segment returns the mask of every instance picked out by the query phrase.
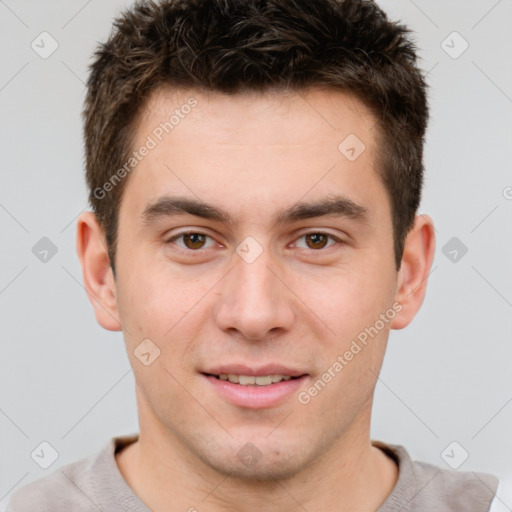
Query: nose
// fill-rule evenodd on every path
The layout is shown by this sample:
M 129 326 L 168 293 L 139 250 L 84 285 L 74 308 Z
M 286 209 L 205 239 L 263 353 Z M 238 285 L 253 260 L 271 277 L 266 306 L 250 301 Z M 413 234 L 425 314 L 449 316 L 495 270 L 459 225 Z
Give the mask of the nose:
M 220 297 L 214 308 L 215 320 L 219 328 L 244 340 L 257 341 L 268 339 L 291 329 L 296 320 L 296 316 L 293 305 L 293 294 L 280 275 L 279 268 L 273 262 L 269 251 L 265 250 L 255 261 L 247 262 L 237 254 L 233 254 L 233 268 L 221 282 Z

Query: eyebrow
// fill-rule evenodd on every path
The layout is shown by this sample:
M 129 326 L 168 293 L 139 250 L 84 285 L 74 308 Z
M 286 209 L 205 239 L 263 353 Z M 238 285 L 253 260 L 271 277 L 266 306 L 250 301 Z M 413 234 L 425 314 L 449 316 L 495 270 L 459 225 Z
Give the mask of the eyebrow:
M 369 212 L 367 208 L 343 196 L 331 195 L 320 200 L 312 202 L 299 202 L 277 213 L 273 218 L 273 226 L 329 215 L 348 218 L 359 221 L 367 221 Z M 226 211 L 218 207 L 193 198 L 176 196 L 163 196 L 146 206 L 141 216 L 144 224 L 149 225 L 160 218 L 186 214 L 197 216 L 209 220 L 219 221 L 231 226 L 235 225 L 238 221 Z

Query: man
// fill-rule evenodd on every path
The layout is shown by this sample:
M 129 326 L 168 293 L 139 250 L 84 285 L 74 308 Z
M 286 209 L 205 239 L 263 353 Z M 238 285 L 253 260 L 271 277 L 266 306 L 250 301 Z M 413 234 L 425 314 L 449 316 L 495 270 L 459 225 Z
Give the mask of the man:
M 431 218 L 416 215 L 421 196 L 423 143 L 428 114 L 425 83 L 405 27 L 390 22 L 376 5 L 367 1 L 198 0 L 138 4 L 120 17 L 110 38 L 98 51 L 91 69 L 84 113 L 87 174 L 92 209 L 79 218 L 77 244 L 85 285 L 99 323 L 107 330 L 122 330 L 136 381 L 140 434 L 112 439 L 101 453 L 66 467 L 14 494 L 9 510 L 197 511 L 450 511 L 481 512 L 489 510 L 499 482 L 492 475 L 451 472 L 411 460 L 404 448 L 370 440 L 371 408 L 390 330 L 407 327 L 423 302 L 435 244 Z

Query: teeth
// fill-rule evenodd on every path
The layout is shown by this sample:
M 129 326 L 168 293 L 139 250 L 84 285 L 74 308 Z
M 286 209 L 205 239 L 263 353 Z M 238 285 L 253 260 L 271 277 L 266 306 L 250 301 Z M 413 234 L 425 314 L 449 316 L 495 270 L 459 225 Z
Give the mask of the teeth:
M 272 376 L 259 376 L 255 378 L 255 383 L 260 386 L 272 384 Z
M 254 376 L 247 376 L 241 375 L 239 376 L 238 377 L 238 383 L 242 385 L 254 385 L 256 382 L 256 377 Z
M 273 383 L 277 383 L 281 381 L 287 381 L 291 379 L 291 376 L 280 375 L 254 376 L 241 375 L 233 374 L 220 374 L 218 379 L 225 381 L 229 381 L 229 382 L 247 386 L 248 385 L 255 385 L 262 386 L 269 385 Z

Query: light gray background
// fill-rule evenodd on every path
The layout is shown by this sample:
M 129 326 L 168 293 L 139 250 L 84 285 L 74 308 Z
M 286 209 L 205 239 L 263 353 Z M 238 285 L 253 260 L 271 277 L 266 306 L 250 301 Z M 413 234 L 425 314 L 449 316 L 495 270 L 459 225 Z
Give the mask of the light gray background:
M 0 510 L 13 489 L 101 448 L 111 436 L 138 431 L 133 382 L 121 334 L 104 331 L 97 325 L 82 285 L 74 238 L 76 217 L 87 205 L 84 181 L 80 114 L 89 58 L 96 44 L 107 37 L 112 19 L 129 1 L 24 1 L 0 0 L 0 128 L 1 160 L 0 219 L 2 231 L 0 294 L 2 345 L 0 364 Z M 502 477 L 512 473 L 512 232 L 511 228 L 512 194 L 512 128 L 509 117 L 512 111 L 512 4 L 511 0 L 445 1 L 385 1 L 381 3 L 392 19 L 400 19 L 415 31 L 424 69 L 429 71 L 431 118 L 425 156 L 427 174 L 421 211 L 434 217 L 438 241 L 426 302 L 410 328 L 392 333 L 387 356 L 376 393 L 372 438 L 404 445 L 415 458 L 448 468 L 440 453 L 454 440 L 470 454 L 460 469 L 492 472 Z M 48 442 L 58 451 L 58 459 L 48 470 L 41 469 L 30 456 L 43 440 Z M 60 47 L 45 60 L 30 47 L 43 30 L 51 34 Z M 45 235 L 59 248 L 57 254 L 44 264 L 32 254 L 32 247 Z M 455 236 L 468 247 L 468 253 L 454 263 L 441 250 Z M 462 49 L 462 40 L 451 33 L 456 30 L 470 46 L 459 58 L 452 57 Z M 462 448 L 456 447 L 452 457 L 461 457 Z

